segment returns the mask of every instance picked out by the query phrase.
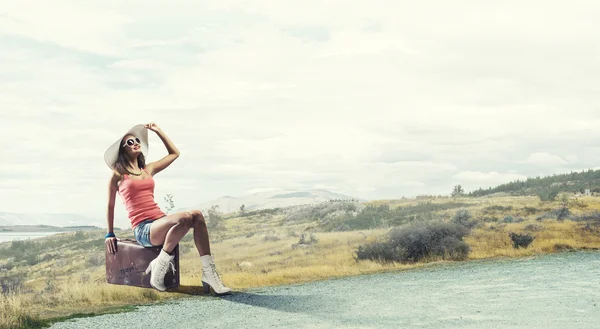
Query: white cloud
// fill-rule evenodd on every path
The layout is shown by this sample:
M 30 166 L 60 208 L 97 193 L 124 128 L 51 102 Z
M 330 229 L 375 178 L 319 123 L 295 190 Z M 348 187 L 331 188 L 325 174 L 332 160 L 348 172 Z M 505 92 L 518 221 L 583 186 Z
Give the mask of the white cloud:
M 528 156 L 523 162 L 528 164 L 546 166 L 565 165 L 569 163 L 566 160 L 559 156 L 543 152 L 536 152 L 538 153 L 533 153 Z
M 513 173 L 483 172 L 475 171 L 461 171 L 451 177 L 457 181 L 480 184 L 488 184 L 497 185 L 517 180 L 523 180 L 527 179 L 527 176 L 517 174 Z
M 600 158 L 596 145 L 600 98 L 595 88 L 600 82 L 593 70 L 597 61 L 593 54 L 600 27 L 595 17 L 600 5 L 592 2 L 575 2 L 568 7 L 539 1 L 524 3 L 455 1 L 451 3 L 428 3 L 376 1 L 349 3 L 345 1 L 309 1 L 297 3 L 264 0 L 246 1 L 204 1 L 178 0 L 151 6 L 140 0 L 123 3 L 60 0 L 45 5 L 30 0 L 0 3 L 0 41 L 4 44 L 0 57 L 0 129 L 4 143 L 0 177 L 1 211 L 24 212 L 34 204 L 51 212 L 73 212 L 104 219 L 109 172 L 102 158 L 105 149 L 133 124 L 157 121 L 180 149 L 183 155 L 166 171 L 158 174 L 155 194 L 160 205 L 165 193 L 173 194 L 177 208 L 224 196 L 268 189 L 335 187 L 337 192 L 364 198 L 389 198 L 421 194 L 449 193 L 458 179 L 475 188 L 506 182 L 519 177 L 595 167 Z M 150 162 L 159 159 L 167 152 L 158 137 L 151 133 Z M 127 226 L 124 208 L 117 205 L 118 225 Z

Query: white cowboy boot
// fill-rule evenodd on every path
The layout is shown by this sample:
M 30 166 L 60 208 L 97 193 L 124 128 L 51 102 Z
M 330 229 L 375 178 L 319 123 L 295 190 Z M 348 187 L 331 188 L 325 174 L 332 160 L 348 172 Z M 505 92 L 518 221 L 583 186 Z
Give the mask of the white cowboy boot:
M 212 287 L 214 292 L 218 295 L 231 293 L 231 289 L 225 286 L 221 280 L 215 266 L 214 261 L 212 255 L 205 255 L 200 257 L 202 262 L 202 282 L 205 294 L 210 292 L 210 287 Z
M 175 272 L 175 268 L 172 262 L 174 255 L 170 255 L 165 252 L 162 248 L 158 257 L 151 261 L 148 267 L 145 271 L 145 275 L 151 272 L 150 285 L 160 291 L 165 291 L 166 287 L 164 284 L 164 278 L 167 272 L 170 265 L 174 273 Z

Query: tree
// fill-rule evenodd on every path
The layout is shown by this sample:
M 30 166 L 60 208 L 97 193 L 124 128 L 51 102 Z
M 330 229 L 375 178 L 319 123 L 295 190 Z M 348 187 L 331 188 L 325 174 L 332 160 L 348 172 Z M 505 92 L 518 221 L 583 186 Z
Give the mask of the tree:
M 569 205 L 569 198 L 567 194 L 568 193 L 562 193 L 560 199 L 563 208 L 564 207 L 568 207 Z
M 240 207 L 240 211 L 241 215 L 244 215 L 245 213 L 245 206 L 243 203 Z
M 225 226 L 223 216 L 219 209 L 219 205 L 214 205 L 210 207 L 210 208 L 207 212 L 208 215 L 207 228 L 212 231 L 220 231 L 225 230 Z
M 462 196 L 464 193 L 464 191 L 461 185 L 460 184 L 455 186 L 451 194 L 452 197 Z
M 166 194 L 166 195 L 164 198 L 165 203 L 167 204 L 165 207 L 166 213 L 168 214 L 170 210 L 172 210 L 174 207 L 174 203 L 172 199 L 172 195 L 170 194 Z

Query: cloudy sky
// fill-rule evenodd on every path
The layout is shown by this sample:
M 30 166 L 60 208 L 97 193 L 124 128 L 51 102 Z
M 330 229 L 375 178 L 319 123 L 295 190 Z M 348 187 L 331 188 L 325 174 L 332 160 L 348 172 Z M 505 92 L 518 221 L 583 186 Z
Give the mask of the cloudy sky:
M 104 150 L 134 124 L 155 121 L 181 149 L 181 157 L 166 171 L 157 175 L 156 199 L 162 207 L 164 194 L 172 193 L 177 207 L 185 207 L 226 195 L 238 196 L 270 188 L 308 189 L 321 188 L 367 199 L 396 198 L 427 193 L 447 195 L 455 184 L 462 184 L 467 191 L 523 178 L 597 167 L 600 160 L 598 144 L 600 125 L 600 6 L 594 1 L 418 1 L 236 1 L 140 1 L 16 1 L 0 0 L 0 125 L 2 149 L 0 180 L 0 212 L 65 212 L 105 218 L 109 172 L 103 160 Z M 158 137 L 151 132 L 150 162 L 167 154 Z M 117 216 L 124 216 L 124 205 L 117 199 Z

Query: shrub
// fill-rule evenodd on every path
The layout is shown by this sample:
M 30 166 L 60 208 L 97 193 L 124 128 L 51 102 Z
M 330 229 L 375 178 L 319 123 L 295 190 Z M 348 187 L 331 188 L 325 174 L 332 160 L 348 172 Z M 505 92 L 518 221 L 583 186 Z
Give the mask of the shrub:
M 566 207 L 562 207 L 554 211 L 555 215 L 558 220 L 563 220 L 569 217 L 570 213 L 570 210 Z
M 279 236 L 275 235 L 268 234 L 270 235 L 265 235 L 263 239 L 263 241 L 278 241 L 282 239 Z
M 79 282 L 82 283 L 89 283 L 91 280 L 91 276 L 86 272 L 82 273 L 81 273 L 79 277 Z
M 467 258 L 470 248 L 462 239 L 470 232 L 466 226 L 455 223 L 433 222 L 417 223 L 404 227 L 397 227 L 388 232 L 387 241 L 381 242 L 375 242 L 359 247 L 357 253 L 357 260 L 368 259 L 376 261 L 399 262 L 415 262 L 432 257 L 438 257 L 449 260 L 461 260 Z
M 560 243 L 555 243 L 554 246 L 554 250 L 559 252 L 561 251 L 570 250 L 574 249 L 571 245 Z
M 596 232 L 598 226 L 597 224 L 593 226 L 588 222 L 581 228 L 583 231 L 592 232 Z
M 500 219 L 494 216 L 485 216 L 480 218 L 480 221 L 487 223 L 492 222 L 498 222 L 499 220 Z
M 54 277 L 49 277 L 45 279 L 46 286 L 44 288 L 42 292 L 45 293 L 50 293 L 50 294 L 56 291 L 57 289 L 56 283 Z
M 15 276 L 8 276 L 0 277 L 0 286 L 2 294 L 18 293 L 21 289 L 22 290 L 25 279 L 23 276 L 17 275 L 13 275 Z
M 525 226 L 524 230 L 534 232 L 542 231 L 543 229 L 544 228 L 540 225 L 534 224 L 529 224 Z
M 86 262 L 89 267 L 95 267 L 103 265 L 105 265 L 106 260 L 104 254 L 92 254 L 87 257 L 87 261 Z
M 514 222 L 514 218 L 513 217 L 509 215 L 509 216 L 504 217 L 503 222 L 506 223 L 512 223 Z
M 0 264 L 0 271 L 5 271 L 3 270 L 10 271 L 13 267 L 14 269 L 14 265 L 12 261 L 11 263 L 10 261 L 5 264 Z
M 160 296 L 154 290 L 146 289 L 141 292 L 141 295 L 144 299 L 152 301 L 155 301 L 160 299 Z
M 472 218 L 472 217 L 469 211 L 465 209 L 460 209 L 458 210 L 457 210 L 455 215 L 452 220 L 452 222 L 466 227 L 470 229 L 474 227 L 476 223 Z
M 24 260 L 26 265 L 32 266 L 38 264 L 41 260 L 38 254 L 28 254 L 23 258 Z
M 318 240 L 311 232 L 310 237 L 307 237 L 305 233 L 302 233 L 299 239 L 298 244 L 303 244 L 310 245 L 318 242 Z
M 538 212 L 539 210 L 537 208 L 533 207 L 527 207 L 527 206 L 523 208 L 523 211 L 528 215 L 532 215 Z
M 513 246 L 515 249 L 520 248 L 526 248 L 532 243 L 535 238 L 529 234 L 522 234 L 511 232 L 509 235 L 513 243 Z
M 356 215 L 362 206 L 352 202 L 326 202 L 328 203 L 323 203 L 307 205 L 302 205 L 291 207 L 286 210 L 286 215 L 284 218 L 284 222 L 295 222 L 318 221 L 340 217 L 345 218 L 351 218 Z
M 303 210 L 306 214 L 299 217 L 315 220 L 320 220 L 319 227 L 326 231 L 343 231 L 382 228 L 392 226 L 396 226 L 412 222 L 418 220 L 433 220 L 436 212 L 470 206 L 470 204 L 458 202 L 438 203 L 429 202 L 420 202 L 415 205 L 398 206 L 394 208 L 387 204 L 359 206 L 351 205 L 355 208 L 345 208 L 337 211 L 326 213 L 316 206 L 314 211 Z M 298 214 L 292 214 L 285 219 L 292 219 L 292 215 L 299 216 Z M 343 204 L 338 205 L 340 208 Z
M 502 212 L 506 211 L 510 211 L 514 209 L 512 208 L 514 207 L 510 206 L 492 205 L 491 206 L 485 207 L 483 210 L 484 213 L 488 213 L 498 211 Z
M 596 210 L 595 211 L 577 216 L 573 216 L 572 219 L 575 221 L 600 221 L 600 211 Z
M 570 217 L 571 213 L 568 207 L 562 207 L 548 212 L 537 217 L 536 219 L 539 221 L 543 219 L 556 219 L 561 220 L 561 221 Z
M 366 259 L 381 262 L 403 262 L 403 252 L 399 251 L 392 247 L 389 242 L 374 242 L 365 245 L 359 246 L 356 252 L 356 258 L 359 260 L 364 260 Z
M 583 208 L 587 208 L 588 206 L 588 204 L 583 201 L 578 199 L 575 199 L 570 201 L 570 205 L 575 206 L 573 207 Z
M 499 232 L 505 229 L 506 225 L 506 223 L 499 223 L 490 226 L 490 230 L 493 231 Z
M 68 260 L 65 258 L 60 258 L 56 260 L 55 265 L 58 267 L 63 267 L 68 265 Z
M 86 237 L 85 233 L 83 231 L 80 230 L 76 231 L 76 232 L 73 237 L 74 240 L 84 240 Z
M 537 193 L 541 201 L 555 201 L 558 195 L 558 191 L 554 190 L 549 190 L 545 189 L 547 190 L 542 190 L 538 192 Z
M 187 244 L 179 243 L 179 252 L 182 254 L 189 252 L 192 248 L 190 245 L 191 244 Z

